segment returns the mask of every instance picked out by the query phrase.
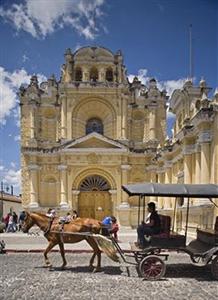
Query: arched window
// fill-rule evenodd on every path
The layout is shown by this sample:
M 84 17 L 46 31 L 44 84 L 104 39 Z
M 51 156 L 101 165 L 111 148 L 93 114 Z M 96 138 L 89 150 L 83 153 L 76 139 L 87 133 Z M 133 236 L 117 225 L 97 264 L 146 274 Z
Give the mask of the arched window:
M 99 81 L 98 80 L 98 72 L 97 68 L 93 67 L 92 69 L 91 67 L 90 74 L 90 81 L 95 82 Z
M 102 177 L 97 175 L 92 175 L 94 176 L 90 176 L 86 177 L 80 185 L 79 191 L 106 191 L 110 190 L 110 186 L 108 182 Z
M 97 118 L 92 118 L 88 120 L 86 124 L 86 134 L 88 134 L 92 132 L 96 132 L 100 134 L 103 134 L 103 124 L 101 120 Z
M 75 75 L 75 81 L 82 81 L 82 72 L 81 68 L 76 68 Z
M 106 81 L 113 82 L 113 70 L 110 68 L 109 67 L 106 71 Z

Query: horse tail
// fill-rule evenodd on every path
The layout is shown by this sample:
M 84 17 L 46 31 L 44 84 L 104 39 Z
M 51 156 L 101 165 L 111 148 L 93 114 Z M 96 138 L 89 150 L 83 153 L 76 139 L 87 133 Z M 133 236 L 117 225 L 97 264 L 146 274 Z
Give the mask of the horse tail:
M 116 262 L 120 262 L 120 260 L 116 253 L 116 249 L 113 244 L 111 240 L 104 236 L 97 234 L 93 236 L 101 250 L 111 259 Z

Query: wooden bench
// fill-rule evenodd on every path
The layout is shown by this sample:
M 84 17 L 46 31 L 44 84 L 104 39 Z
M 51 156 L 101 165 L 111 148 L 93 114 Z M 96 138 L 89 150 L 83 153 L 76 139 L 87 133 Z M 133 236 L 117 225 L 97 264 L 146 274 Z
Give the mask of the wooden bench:
M 155 235 L 151 236 L 150 245 L 153 246 L 158 246 L 162 247 L 171 248 L 181 247 L 185 246 L 185 236 L 170 231 L 171 225 L 171 217 L 169 216 L 164 215 L 160 215 L 161 227 L 160 233 Z
M 197 240 L 198 240 L 204 243 L 211 245 L 218 245 L 218 215 L 216 218 L 214 229 L 197 229 Z

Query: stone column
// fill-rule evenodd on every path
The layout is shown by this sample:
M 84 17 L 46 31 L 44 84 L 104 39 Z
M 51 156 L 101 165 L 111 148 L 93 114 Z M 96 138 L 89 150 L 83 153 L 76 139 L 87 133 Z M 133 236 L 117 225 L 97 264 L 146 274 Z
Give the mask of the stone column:
M 198 146 L 196 146 L 195 159 L 195 183 L 197 184 L 201 183 L 201 158 L 200 147 Z
M 65 96 L 63 99 L 62 97 L 61 113 L 61 137 L 62 139 L 66 139 L 67 137 L 67 114 L 66 110 L 67 104 L 67 100 Z
M 210 182 L 210 148 L 210 144 L 205 142 L 201 144 L 201 182 L 202 184 L 206 184 Z
M 192 182 L 192 155 L 193 145 L 186 145 L 183 152 L 184 156 L 184 184 L 191 184 Z M 187 206 L 187 198 L 184 198 L 184 206 Z
M 85 82 L 90 80 L 89 76 L 89 72 L 88 68 L 83 67 L 82 77 L 82 81 Z
M 172 183 L 172 162 L 168 161 L 165 164 L 165 170 L 166 168 L 165 177 L 165 181 L 166 185 L 168 182 L 169 184 Z M 164 205 L 166 209 L 170 208 L 172 207 L 171 202 L 172 202 L 172 198 L 170 197 L 166 197 L 164 203 L 166 205 Z
M 110 195 L 111 194 L 112 210 L 112 216 L 113 214 L 116 218 L 117 216 L 117 212 L 115 208 L 116 208 L 117 202 L 117 190 L 109 190 Z
M 130 206 L 128 202 L 128 194 L 122 190 L 121 193 L 121 202 L 117 209 L 119 216 L 119 221 L 121 225 L 128 226 L 130 223 Z M 124 185 L 128 183 L 128 172 L 131 168 L 131 166 L 129 165 L 121 165 L 121 185 Z
M 210 130 L 208 130 L 200 133 L 199 138 L 199 142 L 201 145 L 201 182 L 202 184 L 206 184 L 210 182 L 210 143 L 212 139 L 211 133 Z
M 127 123 L 127 106 L 126 99 L 124 98 L 122 98 L 122 122 L 121 135 L 121 139 L 126 139 L 126 135 Z
M 37 165 L 31 164 L 33 165 L 29 165 L 28 168 L 30 176 L 30 202 L 29 207 L 34 209 L 39 207 L 38 198 L 38 174 L 39 166 Z
M 100 68 L 99 73 L 99 81 L 101 82 L 105 82 L 106 81 L 105 74 L 105 69 L 104 68 Z
M 189 184 L 191 184 L 192 180 L 191 168 L 192 164 L 191 165 L 192 161 L 192 158 L 190 154 L 189 155 L 185 154 L 187 155 L 184 155 L 184 183 Z
M 156 105 L 151 105 L 153 106 L 149 106 L 149 139 L 151 140 L 155 140 L 156 138 Z
M 60 172 L 60 204 L 61 208 L 65 209 L 69 208 L 69 205 L 67 199 L 67 166 L 65 165 L 60 165 L 59 164 L 58 169 Z
M 151 165 L 150 174 L 150 182 L 152 183 L 156 183 L 156 166 L 152 167 Z M 149 202 L 157 202 L 157 200 L 158 200 L 156 196 L 155 197 L 149 196 L 151 197 L 147 197 L 145 198 L 149 200 Z
M 32 104 L 30 107 L 30 139 L 35 139 L 35 107 L 36 109 L 35 104 Z
M 80 190 L 72 190 L 73 199 L 72 204 L 72 208 L 76 210 L 77 212 L 78 210 L 78 206 L 79 208 L 78 203 L 78 197 L 80 193 Z
M 158 183 L 164 183 L 164 168 L 159 168 L 158 173 Z M 162 197 L 158 197 L 158 208 L 163 209 L 164 207 L 164 198 Z
M 128 184 L 128 173 L 131 168 L 131 166 L 129 165 L 121 165 L 121 175 L 122 185 Z M 121 205 L 125 205 L 129 206 L 128 201 L 128 194 L 124 191 L 122 191 L 122 196 L 121 203 L 122 201 Z

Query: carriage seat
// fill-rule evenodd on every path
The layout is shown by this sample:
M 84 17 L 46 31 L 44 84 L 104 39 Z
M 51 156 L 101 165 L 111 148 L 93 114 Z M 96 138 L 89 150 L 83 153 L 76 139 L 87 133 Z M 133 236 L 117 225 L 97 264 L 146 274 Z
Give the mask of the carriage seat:
M 214 229 L 197 229 L 197 240 L 198 240 L 207 244 L 214 245 L 217 243 L 218 239 L 218 215 L 216 218 Z
M 158 234 L 153 235 L 153 236 L 161 238 L 168 238 L 170 235 L 171 219 L 171 217 L 169 216 L 163 215 L 159 215 L 160 219 L 160 233 Z
M 150 239 L 151 246 L 161 246 L 170 248 L 171 247 L 181 247 L 185 245 L 185 236 L 172 232 L 173 233 L 170 232 L 171 224 L 171 217 L 169 216 L 163 215 L 159 215 L 160 217 L 161 225 L 161 229 L 159 234 L 153 235 L 151 237 L 151 241 Z

